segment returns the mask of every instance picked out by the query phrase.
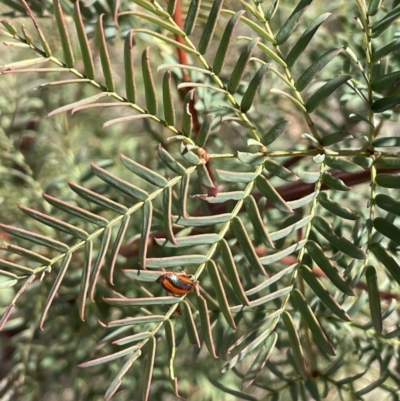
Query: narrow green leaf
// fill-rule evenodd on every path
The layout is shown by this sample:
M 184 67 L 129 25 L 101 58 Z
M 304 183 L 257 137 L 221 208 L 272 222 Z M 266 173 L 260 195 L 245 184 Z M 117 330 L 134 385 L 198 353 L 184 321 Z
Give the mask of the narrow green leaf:
M 2 273 L 0 270 L 0 290 L 2 289 L 9 288 L 17 284 L 18 282 L 18 280 L 16 279 L 10 279 L 2 277 Z
M 324 184 L 331 188 L 335 190 L 343 191 L 347 191 L 351 189 L 351 188 L 346 185 L 341 179 L 335 177 L 331 174 L 329 172 L 325 171 L 322 175 L 322 180 Z
M 376 139 L 372 142 L 372 145 L 376 147 L 396 147 L 400 146 L 400 137 L 391 136 L 389 137 L 380 137 Z
M 381 113 L 387 110 L 389 110 L 400 104 L 400 95 L 392 95 L 390 96 L 384 97 L 373 102 L 371 106 L 372 111 L 375 113 Z
M 273 332 L 266 340 L 256 358 L 253 362 L 250 368 L 245 375 L 242 382 L 242 389 L 245 389 L 251 385 L 257 377 L 264 367 L 266 363 L 271 355 L 277 341 L 278 337 L 277 332 Z
M 237 151 L 237 156 L 239 160 L 243 163 L 252 165 L 257 166 L 262 165 L 265 160 L 265 155 L 262 153 L 253 153 L 243 152 Z
M 134 59 L 133 48 L 134 44 L 133 37 L 133 30 L 130 30 L 129 34 L 126 37 L 124 47 L 124 63 L 125 81 L 125 85 L 126 95 L 129 102 L 134 103 L 136 102 L 136 87 L 135 80 Z
M 156 341 L 153 336 L 148 339 L 147 345 L 147 349 L 148 353 L 146 366 L 145 368 L 144 375 L 141 379 L 143 384 L 142 397 L 142 401 L 147 401 L 149 398 L 150 388 L 154 365 L 155 360 L 156 348 Z
M 343 51 L 343 48 L 336 49 L 330 50 L 325 53 L 321 56 L 311 65 L 304 72 L 298 79 L 296 83 L 296 89 L 300 92 L 304 90 L 308 85 L 317 73 L 321 71 L 330 61 Z
M 288 126 L 289 122 L 285 120 L 282 120 L 277 123 L 264 135 L 262 139 L 262 143 L 266 146 L 268 146 L 272 143 L 283 133 L 287 126 Z
M 187 255 L 175 256 L 159 258 L 147 258 L 147 268 L 164 268 L 177 267 L 187 265 L 200 265 L 208 261 L 207 256 L 203 255 L 199 255 L 193 254 L 195 255 Z
M 81 186 L 70 181 L 68 181 L 68 184 L 71 189 L 81 197 L 106 209 L 108 209 L 122 215 L 126 213 L 128 209 L 123 205 L 112 200 L 105 196 L 99 194 Z
M 292 245 L 287 248 L 277 252 L 269 254 L 268 256 L 263 256 L 265 257 L 260 258 L 260 262 L 264 265 L 268 265 L 278 261 L 282 259 L 284 257 L 290 255 L 304 247 L 305 243 L 306 244 L 307 240 L 303 240 L 299 242 Z
M 386 369 L 379 378 L 372 383 L 361 389 L 355 392 L 355 396 L 360 397 L 370 392 L 379 387 L 388 379 L 390 375 L 390 371 Z
M 195 235 L 191 235 L 186 237 L 175 237 L 176 245 L 172 243 L 165 238 L 154 238 L 156 243 L 161 246 L 169 248 L 176 248 L 193 246 L 206 245 L 211 245 L 217 242 L 222 238 L 217 234 L 199 234 Z
M 135 0 L 135 3 L 146 10 L 150 11 L 151 13 L 156 15 L 165 19 L 169 19 L 169 14 L 167 13 L 159 7 L 156 8 L 153 1 L 143 0 Z M 123 13 L 119 14 L 123 16 Z
M 377 62 L 389 54 L 393 52 L 395 52 L 399 50 L 400 46 L 400 39 L 397 39 L 384 46 L 377 49 L 373 52 L 372 57 L 372 62 Z
M 276 41 L 278 45 L 282 45 L 288 39 L 295 28 L 299 22 L 302 16 L 310 4 L 311 4 L 312 0 L 301 0 L 297 5 L 288 19 L 284 22 L 276 36 Z
M 32 269 L 29 268 L 16 263 L 10 262 L 6 260 L 0 259 L 0 267 L 11 270 L 16 270 L 22 272 L 22 273 L 31 275 L 34 274 Z
M 177 2 L 177 0 L 169 0 L 168 4 L 167 5 L 167 11 L 170 16 L 173 17 L 175 13 Z
M 209 13 L 207 21 L 205 26 L 203 29 L 203 33 L 200 40 L 198 47 L 200 54 L 205 54 L 211 41 L 218 22 L 220 12 L 223 5 L 223 0 L 214 0 L 212 7 Z
M 100 274 L 100 271 L 105 261 L 106 254 L 107 252 L 111 237 L 111 228 L 107 226 L 104 230 L 102 237 L 96 260 L 91 274 L 89 286 L 89 292 L 91 301 L 93 302 L 94 298 L 97 281 Z
M 80 9 L 80 2 L 76 1 L 74 4 L 74 11 L 73 16 L 74 20 L 81 52 L 83 62 L 86 75 L 89 79 L 93 80 L 95 75 L 93 59 L 86 34 L 82 17 Z
M 392 174 L 391 174 L 382 173 L 377 175 L 375 180 L 376 184 L 382 187 L 387 188 L 393 188 L 397 189 L 400 188 L 400 176 Z
M 126 167 L 141 178 L 152 184 L 162 188 L 168 185 L 168 182 L 166 178 L 154 171 L 144 166 L 125 156 L 121 154 L 120 158 L 125 167 Z
M 243 15 L 244 11 L 242 10 L 233 15 L 226 26 L 217 51 L 215 56 L 213 65 L 212 69 L 216 75 L 219 75 L 221 72 L 225 61 L 228 48 L 232 40 L 233 34 L 240 19 Z
M 130 196 L 141 201 L 145 201 L 148 197 L 148 193 L 133 185 L 117 177 L 106 170 L 92 163 L 91 165 L 93 173 L 102 180 L 107 183 L 129 196 Z
M 161 16 L 161 18 L 145 13 L 134 11 L 128 11 L 120 13 L 119 16 L 128 15 L 132 15 L 139 18 L 142 18 L 155 24 L 160 27 L 165 29 L 172 33 L 181 36 L 185 34 L 176 24 L 172 25 L 171 23 L 167 22 L 170 17 L 166 12 L 157 13 L 158 10 L 153 9 L 152 12 Z M 136 3 L 139 3 L 139 0 L 135 0 Z
M 345 238 L 337 236 L 333 230 L 331 225 L 323 218 L 319 216 L 315 216 L 313 220 L 313 227 L 323 236 L 335 247 L 339 250 L 348 255 L 356 259 L 362 260 L 366 258 L 366 255 L 364 251 Z M 312 243 L 312 249 L 316 249 L 314 245 L 318 245 L 316 243 Z
M 326 156 L 325 158 L 325 162 L 329 167 L 354 174 L 360 173 L 364 171 L 362 167 L 355 163 L 347 159 L 342 157 L 338 157 Z
M 299 290 L 295 289 L 291 294 L 291 299 L 293 307 L 299 311 L 303 317 L 311 332 L 314 340 L 319 347 L 322 351 L 329 355 L 336 356 L 335 352 L 330 342 L 308 303 Z
M 56 250 L 60 252 L 64 252 L 64 253 L 69 251 L 69 247 L 63 243 L 41 235 L 19 228 L 10 225 L 0 224 L 0 228 L 9 234 L 28 241 Z
M 159 297 L 137 298 L 102 298 L 105 302 L 111 305 L 124 306 L 147 306 L 172 305 L 177 303 L 181 300 L 177 297 L 166 296 L 164 297 Z
M 64 232 L 73 236 L 81 239 L 86 240 L 89 235 L 88 233 L 81 229 L 58 219 L 40 212 L 26 207 L 20 204 L 18 204 L 19 209 L 26 214 L 32 218 L 48 226 L 60 231 Z
M 288 334 L 291 350 L 293 354 L 296 366 L 297 372 L 301 375 L 303 379 L 307 380 L 309 376 L 308 376 L 306 364 L 299 336 L 291 316 L 286 310 L 282 314 L 282 319 Z
M 260 262 L 258 257 L 252 244 L 252 242 L 243 223 L 239 217 L 235 216 L 231 221 L 231 226 L 235 235 L 239 242 L 242 250 L 246 258 L 249 262 L 252 267 L 262 275 L 267 275 L 263 266 Z
M 110 93 L 115 91 L 115 86 L 114 81 L 112 76 L 111 63 L 108 52 L 106 39 L 103 24 L 103 20 L 104 14 L 100 14 L 97 25 L 96 32 L 97 45 L 99 49 L 100 58 L 102 66 L 103 74 L 105 81 L 107 89 Z
M 168 240 L 174 244 L 176 245 L 176 242 L 172 224 L 172 187 L 170 186 L 163 189 L 163 219 L 165 234 Z
M 164 322 L 165 335 L 168 348 L 169 371 L 171 381 L 172 379 L 173 381 L 175 377 L 174 372 L 174 367 L 173 365 L 176 352 L 176 346 L 175 337 L 174 326 L 173 322 L 169 319 L 165 321 Z
M 140 353 L 140 349 L 138 351 L 136 346 L 131 346 L 133 347 L 130 347 L 112 354 L 108 355 L 98 358 L 79 364 L 78 366 L 82 368 L 85 368 L 97 366 L 111 361 L 120 358 L 129 354 L 134 350 L 136 350 L 136 352 Z
M 169 125 L 174 126 L 175 124 L 175 112 L 172 93 L 171 86 L 171 70 L 169 70 L 164 74 L 163 83 L 163 98 L 164 114 L 165 120 Z
M 312 112 L 327 98 L 338 88 L 350 79 L 351 79 L 351 75 L 339 75 L 339 76 L 330 80 L 324 85 L 315 92 L 308 100 L 305 105 L 308 112 Z
M 375 203 L 382 209 L 394 214 L 398 216 L 400 216 L 400 202 L 387 195 L 383 194 L 378 194 L 375 198 Z
M 309 204 L 314 200 L 317 195 L 317 193 L 312 193 L 308 195 L 307 195 L 304 197 L 297 200 L 287 202 L 288 205 L 293 209 L 297 209 Z
M 59 288 L 68 268 L 70 262 L 72 258 L 72 253 L 68 253 L 63 257 L 60 269 L 49 293 L 42 312 L 39 323 L 39 328 L 43 331 L 43 324 L 52 303 L 56 295 Z
M 287 204 L 276 190 L 264 176 L 260 175 L 256 177 L 255 183 L 257 187 L 260 191 L 267 199 L 269 201 L 278 209 L 286 213 L 293 213 L 293 211 Z
M 386 268 L 398 284 L 400 284 L 400 267 L 394 258 L 388 254 L 388 252 L 378 243 L 373 243 L 369 245 L 369 248 L 373 253 L 379 262 L 381 262 Z
M 133 346 L 128 349 L 132 350 L 131 354 L 127 360 L 117 374 L 117 375 L 108 388 L 104 397 L 106 401 L 110 401 L 110 400 L 118 389 L 122 383 L 122 379 L 126 373 L 130 368 L 135 361 L 141 356 L 141 349 L 135 349 L 138 347 L 134 346 Z
M 229 93 L 234 94 L 238 87 L 241 79 L 244 73 L 246 67 L 250 59 L 255 47 L 256 47 L 260 38 L 254 38 L 247 44 L 241 53 L 237 62 L 230 76 L 227 87 Z
M 144 52 L 143 51 L 142 58 L 142 73 L 145 95 L 147 111 L 153 115 L 157 115 L 158 106 L 157 95 L 150 64 L 149 53 L 150 55 L 150 49 L 148 46 Z
M 208 115 L 204 120 L 202 124 L 201 125 L 200 130 L 197 136 L 196 141 L 196 145 L 200 147 L 204 147 L 206 143 L 211 130 L 215 115 Z
M 143 332 L 135 334 L 113 341 L 113 344 L 120 345 L 120 346 L 125 345 L 130 343 L 139 341 L 145 339 L 149 338 L 151 336 L 151 332 L 145 331 L 147 332 Z
M 270 238 L 274 241 L 278 240 L 282 238 L 286 238 L 293 233 L 309 224 L 313 218 L 313 216 L 307 216 L 295 222 L 295 223 L 281 229 L 270 234 Z
M 241 282 L 234 260 L 229 246 L 225 239 L 224 239 L 219 242 L 219 246 L 224 264 L 225 271 L 236 296 L 240 302 L 244 305 L 250 305 L 243 288 Z
M 176 224 L 189 227 L 195 227 L 210 226 L 221 223 L 224 223 L 231 220 L 233 214 L 227 213 L 222 214 L 211 216 L 191 217 L 173 216 L 173 222 Z
M 189 303 L 185 300 L 184 300 L 180 302 L 180 306 L 182 307 L 182 311 L 184 320 L 184 324 L 186 328 L 187 336 L 188 334 L 188 339 L 191 344 L 195 344 L 199 349 L 200 347 L 200 341 L 198 335 L 197 329 L 195 324 L 192 312 Z
M 168 151 L 164 149 L 161 145 L 159 145 L 158 150 L 159 155 L 161 160 L 168 168 L 174 172 L 179 175 L 183 175 L 186 174 L 186 169 L 176 160 L 172 157 Z
M 216 266 L 214 260 L 209 260 L 207 263 L 207 270 L 210 276 L 211 281 L 217 298 L 218 303 L 221 309 L 221 311 L 230 327 L 235 330 L 237 328 L 231 312 L 229 306 L 226 294 L 224 290 L 222 282 Z
M 373 25 L 372 26 L 372 37 L 375 38 L 379 36 L 387 29 L 399 18 L 400 14 L 400 5 L 397 5 L 380 20 Z
M 372 0 L 369 2 L 368 9 L 368 15 L 373 16 L 377 13 L 381 5 L 382 1 L 383 0 Z
M 192 196 L 195 198 L 199 198 L 212 204 L 223 203 L 230 201 L 235 201 L 242 200 L 245 196 L 245 192 L 243 191 L 233 191 L 231 192 L 220 192 L 215 195 L 209 196 L 201 194 L 196 195 Z
M 67 67 L 72 68 L 74 65 L 74 58 L 69 36 L 67 28 L 63 11 L 59 0 L 53 0 L 54 12 L 55 17 L 57 26 L 59 32 L 61 44 L 63 51 Z
M 318 297 L 325 305 L 329 309 L 336 315 L 341 319 L 345 321 L 351 321 L 350 317 L 342 308 L 331 295 L 319 279 L 315 275 L 309 267 L 305 265 L 301 265 L 299 268 L 301 274 L 304 279 L 310 287 Z
M 338 386 L 342 386 L 346 384 L 352 383 L 364 376 L 365 374 L 369 369 L 368 368 L 363 371 L 357 374 L 350 376 L 348 376 L 342 379 L 337 381 Z
M 132 326 L 137 324 L 141 324 L 158 323 L 164 320 L 164 315 L 148 315 L 150 316 L 129 317 L 117 320 L 112 321 L 107 324 L 108 327 L 113 327 Z
M 342 131 L 336 132 L 329 134 L 320 139 L 320 144 L 325 147 L 330 146 L 337 143 L 342 141 L 351 135 L 349 132 Z
M 237 400 L 258 401 L 258 398 L 255 397 L 245 393 L 233 389 L 222 384 L 216 380 L 209 374 L 208 376 L 208 380 L 218 389 L 225 393 L 229 394 L 233 396 L 235 400 Z
M 195 27 L 197 18 L 199 13 L 201 4 L 201 0 L 191 0 L 188 10 L 186 18 L 183 29 L 187 36 L 191 35 Z
M 346 207 L 343 206 L 338 203 L 331 200 L 326 193 L 327 192 L 320 192 L 318 196 L 318 199 L 321 206 L 322 206 L 333 214 L 342 218 L 349 220 L 356 220 L 358 219 L 358 215 Z
M 242 360 L 253 351 L 259 347 L 271 334 L 271 329 L 269 328 L 260 333 L 251 343 L 246 346 L 231 359 L 222 367 L 221 372 L 224 373 L 233 368 L 236 364 Z
M 384 235 L 385 236 L 390 239 L 398 245 L 400 246 L 400 229 L 396 226 L 386 219 L 381 217 L 379 217 L 374 219 L 373 224 L 374 228 Z
M 381 92 L 395 87 L 398 86 L 400 79 L 400 70 L 391 73 L 385 74 L 373 79 L 371 83 L 371 87 L 374 91 Z
M 272 19 L 275 15 L 279 7 L 280 0 L 274 0 L 271 6 L 268 11 L 265 15 L 265 17 L 267 20 L 268 21 Z M 262 0 L 258 2 L 261 3 L 264 1 Z
M 274 50 L 272 50 L 262 42 L 258 42 L 258 47 L 263 51 L 266 56 L 270 58 L 278 64 L 284 68 L 287 68 L 287 66 L 284 60 L 278 56 Z M 251 39 L 252 38 L 248 38 L 250 41 Z M 246 39 L 247 39 L 247 37 L 245 37 Z
M 109 278 L 110 284 L 113 285 L 114 283 L 113 277 L 114 275 L 114 270 L 119 252 L 123 240 L 130 221 L 130 214 L 126 214 L 122 220 L 112 247 L 109 257 L 110 260 L 109 265 L 109 271 L 110 269 Z
M 17 35 L 18 33 L 17 29 L 8 21 L 6 20 L 2 20 L 0 21 L 9 33 L 13 36 Z M 21 6 L 20 5 L 21 9 L 20 11 L 25 12 L 24 8 Z M 17 2 L 16 4 L 18 4 Z
M 382 330 L 382 320 L 381 309 L 379 288 L 378 283 L 376 271 L 373 265 L 368 265 L 366 268 L 366 278 L 370 309 L 372 322 L 375 329 L 378 334 L 381 334 Z
M 133 280 L 149 282 L 156 282 L 159 278 L 161 275 L 165 274 L 165 270 L 155 271 L 144 270 L 140 268 L 138 269 L 122 269 L 123 273 L 130 279 Z
M 139 251 L 139 262 L 142 269 L 146 269 L 147 255 L 147 251 L 149 243 L 149 238 L 151 227 L 152 221 L 152 217 L 153 209 L 151 201 L 147 201 L 143 203 L 142 216 L 142 231 L 140 240 Z
M 241 102 L 240 109 L 245 113 L 250 109 L 253 103 L 256 94 L 262 82 L 262 81 L 270 66 L 270 64 L 265 64 L 261 66 L 250 82 L 244 94 Z
M 294 64 L 298 58 L 303 52 L 314 35 L 320 26 L 324 21 L 330 17 L 331 13 L 324 13 L 318 17 L 309 25 L 300 38 L 290 51 L 285 61 L 290 69 Z
M 256 234 L 263 244 L 269 247 L 273 248 L 275 247 L 268 233 L 266 226 L 263 221 L 259 211 L 258 207 L 254 198 L 250 195 L 244 199 L 244 204 L 247 212 Z
M 108 226 L 108 220 L 96 214 L 87 211 L 79 207 L 60 200 L 51 196 L 47 194 L 43 194 L 43 197 L 47 202 L 55 207 L 72 215 L 99 226 L 104 227 Z
M 216 172 L 219 178 L 224 181 L 228 182 L 239 183 L 248 183 L 252 181 L 256 178 L 256 174 L 252 172 L 247 172 L 229 171 L 218 169 L 216 169 Z
M 48 258 L 44 256 L 32 251 L 28 249 L 25 249 L 16 245 L 10 244 L 6 246 L 0 246 L 0 249 L 8 252 L 22 256 L 27 259 L 30 260 L 35 261 L 43 265 L 47 265 L 51 264 L 51 260 Z
M 290 170 L 286 168 L 279 163 L 274 160 L 270 159 L 266 159 L 264 163 L 264 166 L 267 171 L 276 176 L 286 181 L 292 182 L 297 181 L 299 177 Z
M 90 283 L 90 279 L 92 264 L 93 242 L 89 240 L 85 244 L 85 248 L 83 268 L 80 287 L 78 302 L 79 311 L 79 315 L 82 321 L 86 320 L 85 319 L 85 311 L 86 301 Z
M 200 315 L 201 327 L 203 331 L 204 340 L 206 344 L 207 348 L 209 352 L 212 357 L 217 359 L 218 357 L 215 352 L 215 348 L 212 336 L 212 330 L 210 320 L 210 316 L 205 299 L 201 295 L 197 295 L 197 302 L 199 314 Z
M 190 174 L 185 174 L 182 178 L 181 183 L 179 199 L 179 211 L 181 216 L 186 217 L 188 216 L 187 209 L 187 201 L 189 198 L 190 176 L 191 178 Z

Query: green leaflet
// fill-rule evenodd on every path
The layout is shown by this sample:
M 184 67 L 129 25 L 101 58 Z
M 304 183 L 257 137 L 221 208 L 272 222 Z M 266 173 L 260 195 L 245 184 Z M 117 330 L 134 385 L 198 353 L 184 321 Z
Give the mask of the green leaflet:
M 372 322 L 375 329 L 378 334 L 381 334 L 382 330 L 382 322 L 381 309 L 379 288 L 378 283 L 376 271 L 373 265 L 368 265 L 365 272 L 366 276 L 367 288 L 368 292 L 369 304 L 371 315 Z
M 203 333 L 205 343 L 210 354 L 214 358 L 218 358 L 215 352 L 215 348 L 214 343 L 212 336 L 212 330 L 210 322 L 210 315 L 208 311 L 207 304 L 204 298 L 200 294 L 196 297 L 197 299 L 198 311 L 200 316 L 201 326 Z
M 256 38 L 250 41 L 245 47 L 242 52 L 230 76 L 227 87 L 229 93 L 234 94 L 238 87 L 241 79 L 244 73 L 246 67 L 250 59 L 254 49 L 257 45 L 259 40 L 260 39 Z
M 371 0 L 368 6 L 368 15 L 373 16 L 377 13 L 380 7 L 383 0 Z
M 250 109 L 253 103 L 256 94 L 260 85 L 261 85 L 262 81 L 270 66 L 270 64 L 263 64 L 254 76 L 249 85 L 243 97 L 241 102 L 240 109 L 245 113 Z
M 378 194 L 375 198 L 375 203 L 382 209 L 394 214 L 398 216 L 400 216 L 400 202 L 387 195 L 382 194 Z
M 53 0 L 54 11 L 55 15 L 56 22 L 59 33 L 61 44 L 63 51 L 67 67 L 72 68 L 74 65 L 74 58 L 70 40 L 65 20 L 65 17 L 59 0 Z
M 336 157 L 329 156 L 325 157 L 325 162 L 329 167 L 354 174 L 360 173 L 364 171 L 362 167 L 355 163 L 345 158 L 341 157 Z
M 147 251 L 149 243 L 149 237 L 151 229 L 153 211 L 153 207 L 151 201 L 147 201 L 143 203 L 142 214 L 142 230 L 140 239 L 139 250 L 139 262 L 142 269 L 146 269 L 147 255 Z
M 341 251 L 346 254 L 356 259 L 362 260 L 366 258 L 366 255 L 364 251 L 345 238 L 337 236 L 333 230 L 331 225 L 323 218 L 319 216 L 315 216 L 313 220 L 313 227 L 323 236 L 334 246 Z M 316 248 L 313 243 L 312 248 L 314 251 Z
M 323 86 L 314 93 L 308 100 L 305 105 L 308 112 L 312 112 L 327 98 L 338 88 L 350 79 L 351 79 L 351 75 L 339 75 L 339 76 L 330 80 Z
M 168 151 L 164 149 L 160 144 L 158 147 L 158 152 L 159 156 L 162 161 L 168 168 L 174 172 L 179 175 L 182 175 L 186 174 L 186 170 L 176 159 L 172 157 Z
M 199 349 L 200 347 L 200 342 L 197 331 L 192 312 L 190 306 L 186 300 L 184 300 L 180 302 L 180 306 L 182 307 L 182 312 L 184 320 L 184 323 L 189 342 L 192 344 L 196 344 Z
M 373 225 L 376 230 L 377 230 L 385 236 L 393 241 L 397 244 L 400 245 L 400 229 L 396 226 L 386 219 L 381 217 L 378 217 L 373 220 Z
M 345 207 L 341 205 L 337 202 L 332 201 L 328 196 L 326 192 L 320 192 L 318 196 L 318 200 L 321 206 L 322 206 L 333 214 L 342 218 L 349 220 L 356 220 L 358 219 L 358 215 L 346 207 Z
M 156 349 L 156 339 L 152 336 L 150 336 L 146 346 L 148 355 L 147 356 L 147 361 L 145 369 L 144 374 L 141 379 L 143 384 L 142 393 L 142 401 L 146 401 L 149 399 L 151 380 L 152 378 L 155 359 Z
M 129 214 L 125 216 L 122 220 L 112 247 L 109 257 L 110 262 L 109 263 L 109 267 L 110 271 L 109 278 L 111 284 L 113 284 L 114 283 L 113 276 L 115 266 L 121 245 L 123 240 L 130 221 L 130 216 Z
M 199 255 L 193 254 L 195 255 L 186 255 L 166 257 L 156 258 L 147 258 L 147 267 L 153 269 L 153 268 L 157 269 L 166 268 L 171 268 L 169 267 L 176 268 L 181 266 L 190 265 L 199 265 L 203 263 L 207 262 L 207 257 L 204 255 L 197 254 Z
M 398 104 L 400 104 L 400 95 L 391 95 L 393 96 L 388 96 L 377 100 L 373 102 L 371 108 L 374 112 L 375 113 L 381 113 L 385 111 L 393 108 Z
M 211 9 L 205 26 L 203 29 L 203 33 L 200 40 L 198 47 L 200 54 L 205 54 L 211 41 L 215 31 L 219 16 L 221 9 L 223 5 L 223 0 L 214 0 L 214 2 Z
M 296 82 L 296 89 L 301 92 L 305 89 L 317 73 L 321 71 L 330 61 L 343 51 L 343 48 L 336 49 L 330 50 L 325 53 L 321 56 L 310 66 L 304 72 L 298 79 Z
M 336 315 L 341 319 L 345 321 L 351 321 L 350 317 L 342 308 L 337 302 L 331 295 L 322 283 L 316 276 L 309 267 L 305 265 L 301 265 L 299 268 L 301 274 L 304 279 L 310 287 L 322 302 Z
M 398 39 L 389 43 L 389 44 L 377 49 L 373 52 L 372 59 L 373 62 L 376 62 L 383 58 L 389 54 L 396 51 L 400 48 L 400 39 Z
M 148 112 L 153 115 L 157 115 L 158 105 L 156 90 L 151 69 L 149 55 L 150 49 L 148 46 L 142 55 L 142 74 L 145 91 L 146 105 Z
M 330 342 L 308 303 L 299 290 L 295 289 L 291 294 L 291 299 L 293 307 L 299 310 L 310 330 L 316 343 L 323 352 L 329 355 L 335 356 L 335 352 Z
M 104 29 L 103 24 L 103 20 L 104 14 L 101 14 L 99 17 L 96 30 L 96 35 L 97 43 L 99 50 L 100 58 L 104 77 L 107 89 L 110 93 L 115 91 L 115 86 L 114 81 L 112 75 L 110 58 L 109 57 Z
M 382 173 L 377 175 L 375 180 L 376 184 L 382 187 L 387 188 L 392 188 L 396 189 L 400 188 L 400 176 L 399 176 L 392 174 Z
M 288 55 L 285 60 L 288 67 L 291 68 L 294 64 L 297 59 L 305 49 L 312 38 L 320 26 L 326 19 L 330 17 L 331 13 L 324 13 L 318 17 L 311 23 L 295 45 L 290 51 Z
M 194 29 L 196 22 L 200 9 L 201 4 L 201 0 L 192 0 L 190 3 L 186 18 L 184 25 L 184 32 L 189 36 L 191 35 Z
M 400 284 L 400 267 L 394 258 L 388 254 L 388 252 L 378 243 L 371 243 L 369 248 L 375 256 L 379 262 L 381 262 L 386 268 L 398 284 Z
M 290 16 L 284 23 L 276 36 L 276 41 L 279 46 L 286 42 L 297 25 L 300 19 L 310 4 L 311 4 L 312 0 L 301 0 L 297 5 Z
M 277 123 L 264 135 L 262 139 L 262 143 L 266 146 L 268 146 L 272 143 L 283 133 L 287 126 L 288 126 L 289 122 L 285 120 L 282 120 Z
M 376 139 L 372 142 L 373 146 L 378 147 L 395 147 L 400 146 L 400 137 L 392 136 L 388 136 L 390 137 L 380 137 Z
M 289 213 L 293 213 L 293 211 L 287 204 L 275 189 L 264 176 L 260 175 L 256 177 L 255 183 L 257 187 L 260 191 L 275 207 L 284 212 Z
M 294 325 L 292 318 L 288 312 L 284 311 L 282 314 L 282 319 L 289 337 L 289 341 L 296 365 L 296 369 L 303 379 L 308 379 L 308 376 L 306 364 L 299 336 Z
M 200 147 L 204 147 L 206 143 L 212 127 L 214 121 L 215 115 L 208 115 L 204 120 L 200 128 L 200 130 L 197 136 L 196 141 L 196 145 Z
M 397 86 L 400 80 L 400 70 L 395 71 L 378 77 L 373 79 L 371 83 L 371 87 L 374 91 L 381 92 L 382 92 L 388 89 L 393 88 Z
M 234 16 L 232 16 L 227 25 L 225 29 L 215 56 L 213 66 L 212 68 L 215 74 L 219 75 L 221 73 L 225 60 L 228 48 L 232 40 L 233 34 L 240 19 L 244 13 L 243 9 L 242 11 L 237 12 Z
M 169 70 L 164 74 L 163 83 L 163 98 L 164 114 L 165 120 L 169 125 L 174 126 L 175 124 L 175 112 L 173 99 L 172 95 L 171 84 L 171 71 Z
M 379 36 L 387 29 L 391 26 L 400 15 L 400 5 L 398 5 L 386 14 L 383 18 L 373 25 L 372 26 L 372 37 L 374 38 Z
M 290 170 L 286 168 L 279 163 L 274 160 L 270 159 L 266 159 L 264 163 L 264 166 L 267 171 L 272 174 L 286 181 L 293 182 L 298 180 L 299 178 L 297 175 Z
M 341 179 L 335 177 L 331 174 L 329 172 L 325 171 L 322 175 L 322 179 L 323 183 L 327 185 L 330 188 L 341 191 L 347 191 L 351 189 L 351 188 L 346 185 Z
M 246 258 L 249 261 L 250 265 L 262 275 L 267 275 L 262 264 L 261 264 L 252 244 L 252 242 L 247 232 L 243 223 L 239 217 L 234 217 L 231 222 L 231 226 L 233 230 L 235 235 L 239 242 Z

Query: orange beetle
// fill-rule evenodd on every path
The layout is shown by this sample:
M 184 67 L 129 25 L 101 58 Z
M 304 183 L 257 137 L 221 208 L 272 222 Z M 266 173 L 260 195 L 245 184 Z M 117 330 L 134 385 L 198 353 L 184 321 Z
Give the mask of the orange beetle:
M 194 289 L 197 282 L 194 278 L 194 276 L 183 272 L 183 273 L 168 272 L 160 276 L 157 281 L 162 285 L 162 287 L 170 293 L 176 296 L 181 296 L 185 295 L 190 292 Z

